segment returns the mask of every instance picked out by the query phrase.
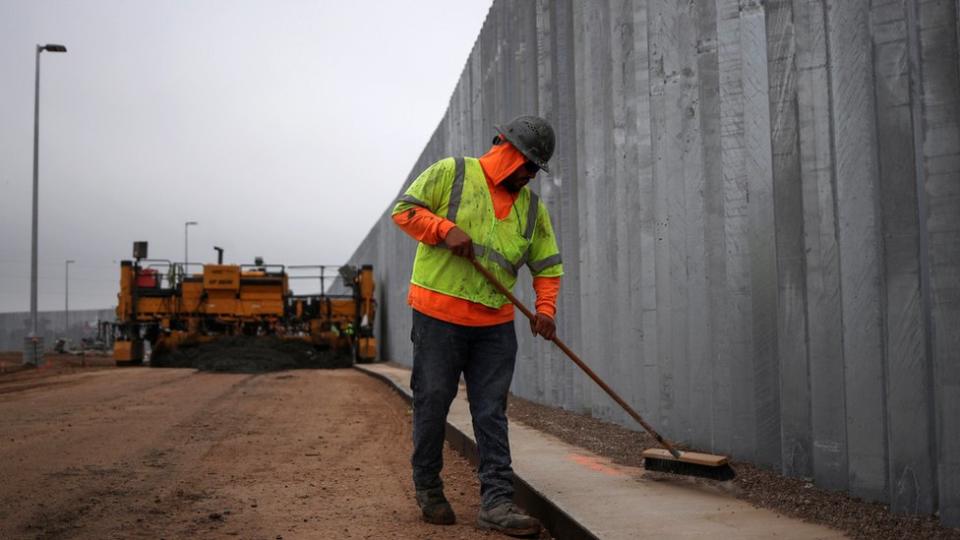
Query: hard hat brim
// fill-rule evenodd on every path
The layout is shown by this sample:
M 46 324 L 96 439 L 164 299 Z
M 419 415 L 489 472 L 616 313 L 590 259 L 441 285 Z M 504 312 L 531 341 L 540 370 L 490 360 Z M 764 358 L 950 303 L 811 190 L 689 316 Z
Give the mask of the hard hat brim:
M 509 137 L 503 128 L 499 125 L 494 125 L 494 128 L 501 137 L 509 142 L 529 160 L 538 166 L 543 171 L 548 174 L 550 174 L 549 168 L 546 162 L 538 160 L 531 156 L 518 146 L 517 143 Z

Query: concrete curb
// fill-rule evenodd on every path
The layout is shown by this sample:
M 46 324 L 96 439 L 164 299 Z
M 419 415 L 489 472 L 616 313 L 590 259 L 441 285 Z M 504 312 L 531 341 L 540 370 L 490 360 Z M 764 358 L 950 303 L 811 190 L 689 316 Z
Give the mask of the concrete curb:
M 514 478 L 515 500 L 518 504 L 540 520 L 553 537 L 559 540 L 594 539 L 599 538 L 582 524 L 561 509 L 543 494 L 515 472 Z M 469 460 L 474 466 L 479 462 L 476 445 L 472 438 L 448 421 L 446 427 L 446 438 L 452 448 Z M 408 404 L 412 402 L 412 395 L 409 390 L 386 375 L 362 365 L 354 365 L 355 369 L 384 382 L 398 393 Z
M 558 538 L 608 538 L 612 540 L 632 540 L 641 536 L 679 540 L 725 538 L 744 540 L 765 540 L 769 538 L 804 540 L 832 540 L 846 537 L 841 531 L 787 517 L 770 510 L 756 507 L 736 497 L 721 486 L 696 482 L 684 477 L 671 478 L 649 477 L 641 468 L 620 466 L 587 450 L 564 442 L 518 421 L 510 425 L 517 501 L 542 521 L 548 530 Z M 472 436 L 472 420 L 464 391 L 452 403 L 447 419 L 446 436 L 452 447 L 475 463 L 476 449 Z M 380 363 L 357 367 L 361 371 L 385 381 L 405 398 L 410 400 L 409 368 Z

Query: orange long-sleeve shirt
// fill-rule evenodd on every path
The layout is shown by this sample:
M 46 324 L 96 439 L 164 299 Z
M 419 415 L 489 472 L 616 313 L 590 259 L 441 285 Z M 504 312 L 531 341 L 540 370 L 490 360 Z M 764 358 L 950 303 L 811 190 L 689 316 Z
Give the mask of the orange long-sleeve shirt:
M 487 326 L 508 322 L 514 319 L 514 307 L 510 303 L 496 309 L 411 284 L 407 301 L 414 309 L 432 317 L 449 322 L 469 326 Z M 525 157 L 511 145 L 505 142 L 492 147 L 490 151 L 479 159 L 484 172 L 494 205 L 495 216 L 501 220 L 507 217 L 517 196 L 500 183 L 525 162 Z M 437 245 L 456 224 L 421 207 L 413 207 L 393 215 L 393 220 L 402 230 L 415 239 L 430 245 Z M 534 277 L 533 284 L 537 297 L 535 310 L 554 319 L 556 311 L 556 302 L 560 285 L 560 277 Z

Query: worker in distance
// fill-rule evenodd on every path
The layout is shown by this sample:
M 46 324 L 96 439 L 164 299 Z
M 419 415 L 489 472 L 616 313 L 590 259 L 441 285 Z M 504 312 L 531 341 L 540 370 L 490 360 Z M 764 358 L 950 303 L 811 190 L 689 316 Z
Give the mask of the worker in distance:
M 415 179 L 393 208 L 393 222 L 418 242 L 407 303 L 413 308 L 412 342 L 413 442 L 412 470 L 417 502 L 425 521 L 435 524 L 454 524 L 455 513 L 444 495 L 441 475 L 446 417 L 462 374 L 465 380 L 479 456 L 478 474 L 481 485 L 481 508 L 477 520 L 478 526 L 517 536 L 538 534 L 542 525 L 513 504 L 514 492 L 506 413 L 508 393 L 514 371 L 517 349 L 513 305 L 474 267 L 476 260 L 510 290 L 522 265 L 529 267 L 537 297 L 535 317 L 531 321 L 532 333 L 551 340 L 555 334 L 556 301 L 563 271 L 559 250 L 546 206 L 527 185 L 542 168 L 546 173 L 555 145 L 555 134 L 547 120 L 534 116 L 519 116 L 504 126 L 495 126 L 497 133 L 488 152 L 480 157 L 449 157 L 432 164 Z

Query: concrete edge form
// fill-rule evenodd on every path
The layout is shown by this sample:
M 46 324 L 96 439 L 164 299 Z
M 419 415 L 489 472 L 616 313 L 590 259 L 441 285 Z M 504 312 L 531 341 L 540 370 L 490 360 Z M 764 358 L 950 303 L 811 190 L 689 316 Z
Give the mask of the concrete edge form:
M 549 531 L 553 537 L 559 540 L 574 539 L 594 539 L 598 538 L 575 519 L 558 507 L 543 494 L 523 479 L 519 474 L 514 474 L 515 500 L 534 516 L 538 518 Z M 475 466 L 479 460 L 475 441 L 468 435 L 447 421 L 446 437 L 452 448 L 469 460 Z M 410 390 L 388 376 L 365 365 L 354 365 L 355 369 L 384 382 L 401 396 L 408 404 L 413 402 Z

